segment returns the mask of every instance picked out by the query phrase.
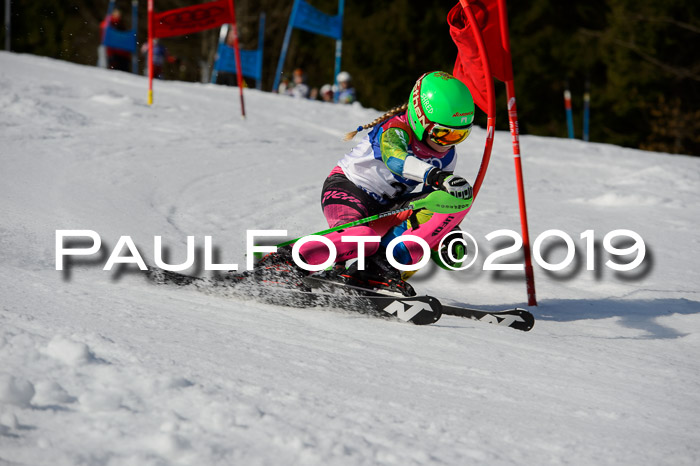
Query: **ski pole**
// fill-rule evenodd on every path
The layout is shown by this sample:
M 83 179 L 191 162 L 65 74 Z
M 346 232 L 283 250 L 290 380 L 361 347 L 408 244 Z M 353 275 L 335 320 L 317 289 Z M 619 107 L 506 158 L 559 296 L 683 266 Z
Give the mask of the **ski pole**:
M 321 231 L 306 236 L 319 236 L 354 226 L 366 223 L 410 210 L 426 209 L 436 213 L 456 213 L 467 209 L 472 205 L 473 198 L 467 199 L 460 199 L 455 197 L 444 191 L 434 191 L 425 197 L 411 202 L 408 206 L 374 215 Z M 281 243 L 276 246 L 278 248 L 290 245 L 305 237 L 304 236 Z

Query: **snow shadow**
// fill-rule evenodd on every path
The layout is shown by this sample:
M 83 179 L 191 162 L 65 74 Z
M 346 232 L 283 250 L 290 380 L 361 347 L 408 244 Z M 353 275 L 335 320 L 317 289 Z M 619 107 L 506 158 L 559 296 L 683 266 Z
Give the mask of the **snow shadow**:
M 538 321 L 570 322 L 582 320 L 595 319 L 620 318 L 620 324 L 626 327 L 645 331 L 648 334 L 635 338 L 662 339 L 670 339 L 686 336 L 687 334 L 659 323 L 658 318 L 675 314 L 687 315 L 700 313 L 700 302 L 680 298 L 676 299 L 630 300 L 603 299 L 599 300 L 549 300 L 541 302 L 539 306 L 529 308 Z

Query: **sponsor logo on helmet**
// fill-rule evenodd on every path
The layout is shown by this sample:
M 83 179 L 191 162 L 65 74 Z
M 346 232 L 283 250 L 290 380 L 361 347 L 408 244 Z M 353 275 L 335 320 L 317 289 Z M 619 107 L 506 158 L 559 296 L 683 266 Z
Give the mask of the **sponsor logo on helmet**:
M 456 79 L 456 78 L 448 73 L 440 71 L 439 72 L 435 72 L 434 75 L 435 77 L 440 78 L 446 81 L 452 79 Z
M 462 112 L 456 112 L 451 116 L 454 117 L 466 117 L 474 114 L 473 110 L 472 112 L 460 113 Z
M 422 93 L 421 96 L 422 104 L 424 108 L 427 113 L 432 114 L 434 110 L 429 100 L 429 96 L 425 93 Z
M 414 86 L 412 97 L 412 103 L 416 113 L 416 117 L 417 117 L 420 124 L 423 127 L 427 126 L 428 122 L 424 112 L 421 104 L 420 91 L 420 84 Z

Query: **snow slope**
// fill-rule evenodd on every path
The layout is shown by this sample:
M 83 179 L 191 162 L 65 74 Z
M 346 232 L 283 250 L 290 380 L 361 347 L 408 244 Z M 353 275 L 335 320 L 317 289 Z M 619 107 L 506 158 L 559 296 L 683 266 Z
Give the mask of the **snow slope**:
M 247 121 L 240 120 L 237 93 L 231 88 L 179 82 L 155 82 L 155 106 L 147 107 L 145 78 L 31 56 L 0 54 L 0 464 L 152 464 L 331 465 L 396 464 L 700 464 L 700 278 L 698 241 L 700 158 L 653 153 L 579 141 L 526 136 L 521 138 L 532 239 L 552 228 L 568 233 L 577 245 L 574 263 L 558 273 L 535 267 L 539 306 L 531 309 L 539 321 L 529 334 L 448 316 L 426 328 L 331 310 L 291 309 L 148 285 L 132 268 L 116 273 L 101 270 L 119 236 L 130 235 L 148 262 L 153 262 L 153 235 L 161 235 L 173 263 L 184 260 L 186 237 L 211 235 L 220 261 L 244 265 L 246 229 L 288 229 L 290 238 L 326 228 L 319 204 L 321 181 L 351 144 L 340 141 L 343 133 L 378 116 L 376 110 L 299 101 L 246 89 Z M 496 308 L 525 305 L 525 287 L 521 274 L 483 271 L 485 256 L 510 244 L 507 239 L 485 241 L 492 230 L 520 229 L 509 135 L 499 131 L 484 188 L 462 226 L 476 238 L 481 249 L 473 268 L 454 274 L 430 267 L 411 279 L 418 289 L 451 301 Z M 617 229 L 632 229 L 644 238 L 648 256 L 636 271 L 618 273 L 603 265 L 610 257 L 601 246 L 604 234 Z M 89 229 L 100 233 L 104 246 L 101 256 L 74 260 L 66 272 L 55 271 L 55 232 L 59 229 Z M 459 173 L 475 178 L 486 133 L 477 128 L 460 151 Z M 595 231 L 595 271 L 586 270 L 585 229 Z M 546 256 L 552 264 L 564 258 L 563 242 L 550 241 Z

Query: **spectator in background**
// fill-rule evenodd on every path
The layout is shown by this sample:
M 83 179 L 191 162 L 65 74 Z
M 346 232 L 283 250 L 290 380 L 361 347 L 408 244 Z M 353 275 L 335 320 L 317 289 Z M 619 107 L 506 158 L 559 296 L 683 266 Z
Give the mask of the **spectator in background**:
M 305 99 L 309 98 L 310 91 L 309 87 L 306 83 L 305 74 L 301 68 L 296 68 L 293 73 L 293 83 L 291 89 L 287 89 L 287 94 L 292 96 L 292 97 Z
M 178 59 L 169 54 L 166 47 L 157 38 L 153 40 L 153 76 L 157 79 L 163 79 L 163 68 L 166 63 L 174 63 L 178 61 Z M 148 51 L 148 42 L 145 42 L 141 48 L 141 54 L 147 57 Z
M 355 89 L 351 86 L 351 77 L 349 73 L 345 71 L 341 71 L 336 78 L 339 87 L 338 94 L 338 102 L 342 104 L 349 104 L 353 103 L 356 99 Z
M 238 78 L 236 72 L 229 72 L 220 70 L 217 74 L 217 78 L 216 83 L 221 84 L 228 86 L 238 86 Z M 234 50 L 235 40 L 235 32 L 233 28 L 229 28 L 226 38 L 225 45 L 230 48 Z M 245 75 L 242 78 L 242 84 L 244 88 L 248 86 L 245 80 Z M 284 91 L 280 92 L 284 94 Z M 280 88 L 282 85 L 280 83 Z M 286 82 L 288 83 L 288 79 Z
M 327 102 L 334 102 L 334 96 L 333 87 L 329 84 L 325 84 L 321 87 L 320 92 L 320 96 L 322 101 Z
M 281 79 L 280 83 L 277 90 L 278 94 L 284 95 L 288 95 L 288 90 L 290 90 L 290 81 L 288 77 L 284 75 Z
M 105 50 L 107 58 L 107 68 L 124 71 L 130 71 L 131 59 L 131 52 L 109 47 L 106 47 Z M 121 10 L 114 8 L 110 16 L 106 17 L 101 24 L 102 34 L 103 41 L 107 26 L 113 29 L 121 31 L 125 31 L 126 29 L 123 22 Z

